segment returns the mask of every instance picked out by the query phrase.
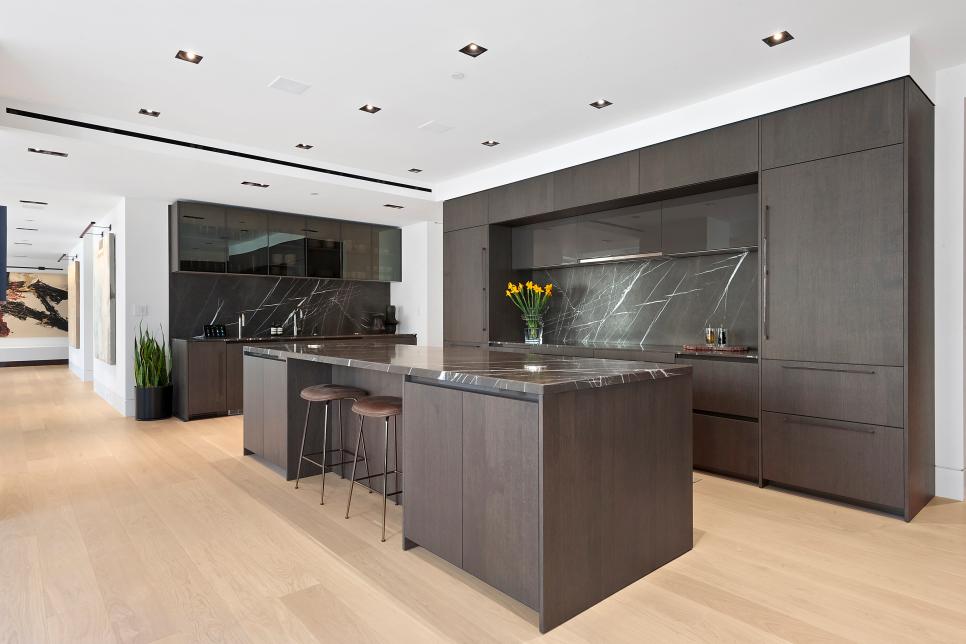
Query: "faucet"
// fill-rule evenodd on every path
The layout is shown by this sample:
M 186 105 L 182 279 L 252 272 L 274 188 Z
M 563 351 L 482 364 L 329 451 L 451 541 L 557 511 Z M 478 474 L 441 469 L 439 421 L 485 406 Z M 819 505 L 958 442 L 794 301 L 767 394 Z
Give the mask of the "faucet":
M 299 319 L 304 318 L 304 314 L 301 308 L 297 307 L 293 314 L 293 336 L 298 338 L 299 332 Z
M 238 315 L 238 339 L 243 339 L 243 329 L 246 323 L 245 319 L 245 315 L 243 312 Z

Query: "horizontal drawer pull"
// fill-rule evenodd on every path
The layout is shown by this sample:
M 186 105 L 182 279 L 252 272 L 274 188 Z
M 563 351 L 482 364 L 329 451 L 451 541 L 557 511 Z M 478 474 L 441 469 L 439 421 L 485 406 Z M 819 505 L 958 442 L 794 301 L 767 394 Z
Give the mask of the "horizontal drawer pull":
M 796 370 L 818 371 L 822 372 L 847 373 L 869 375 L 875 375 L 877 371 L 871 370 L 845 369 L 841 368 L 809 367 L 805 366 L 781 365 L 783 369 Z
M 837 429 L 862 433 L 874 434 L 876 430 L 874 428 L 860 427 L 853 425 L 844 424 L 833 421 L 825 421 L 817 419 L 813 420 L 806 420 L 799 418 L 786 417 L 782 418 L 784 423 Z

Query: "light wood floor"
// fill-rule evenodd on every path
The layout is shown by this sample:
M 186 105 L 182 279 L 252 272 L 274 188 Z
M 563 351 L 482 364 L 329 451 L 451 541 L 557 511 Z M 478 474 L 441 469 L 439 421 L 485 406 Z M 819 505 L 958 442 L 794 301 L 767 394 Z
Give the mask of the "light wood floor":
M 536 630 L 535 614 L 419 549 L 403 553 L 400 547 L 400 511 L 391 508 L 389 542 L 379 543 L 380 504 L 376 495 L 361 494 L 352 520 L 343 519 L 346 485 L 332 476 L 325 507 L 318 506 L 318 476 L 308 480 L 300 491 L 241 452 L 241 419 L 139 423 L 120 417 L 63 367 L 0 368 L 0 642 L 176 642 L 199 641 L 254 642 L 509 642 L 541 640 L 560 642 L 789 641 L 966 642 L 966 504 L 935 500 L 914 523 L 696 473 L 694 550 L 541 638 Z

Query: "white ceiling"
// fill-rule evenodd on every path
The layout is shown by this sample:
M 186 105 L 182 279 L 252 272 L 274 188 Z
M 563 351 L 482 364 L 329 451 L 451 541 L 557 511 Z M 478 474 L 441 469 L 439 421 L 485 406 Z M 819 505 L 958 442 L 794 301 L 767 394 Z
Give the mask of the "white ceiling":
M 929 67 L 940 68 L 966 60 L 966 41 L 959 32 L 966 21 L 966 1 L 942 0 L 914 3 L 907 0 L 770 0 L 663 2 L 636 0 L 492 0 L 485 2 L 371 0 L 364 2 L 181 0 L 147 3 L 124 0 L 87 0 L 83 2 L 5 2 L 0 23 L 0 91 L 3 107 L 17 107 L 428 186 L 668 111 L 908 34 Z M 309 172 L 54 126 L 5 115 L 0 120 L 0 196 L 9 205 L 47 190 L 82 221 L 87 204 L 119 195 L 202 199 L 389 223 L 438 218 L 439 208 L 430 195 L 341 180 Z M 266 87 L 279 75 L 312 85 L 303 95 L 293 95 Z M 789 29 L 796 40 L 768 49 L 760 39 L 778 29 Z M 69 160 L 27 154 L 24 148 L 42 145 L 69 151 Z M 205 56 L 198 66 L 174 59 L 177 49 L 192 49 Z M 456 51 L 472 40 L 490 49 L 475 60 Z M 440 135 L 417 128 L 432 119 L 453 127 Z M 602 111 L 587 105 L 600 96 L 615 103 Z M 240 187 L 241 179 L 272 184 L 265 190 Z M 162 111 L 158 120 L 136 114 L 141 106 Z M 384 108 L 375 116 L 357 110 L 365 102 Z M 388 211 L 386 202 L 406 204 L 406 210 Z M 493 149 L 479 144 L 490 137 L 502 143 Z M 315 145 L 311 151 L 294 150 L 299 141 Z M 49 220 L 67 216 L 51 207 Z

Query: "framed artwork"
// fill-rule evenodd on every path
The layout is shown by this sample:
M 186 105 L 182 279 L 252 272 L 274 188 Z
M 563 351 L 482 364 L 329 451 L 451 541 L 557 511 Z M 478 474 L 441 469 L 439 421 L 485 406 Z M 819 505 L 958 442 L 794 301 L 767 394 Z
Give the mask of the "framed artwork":
M 81 323 L 80 312 L 80 263 L 77 261 L 71 261 L 68 266 L 67 273 L 67 295 L 68 293 L 67 306 L 68 312 L 67 317 L 69 344 L 71 348 L 80 349 L 80 327 Z
M 66 275 L 50 273 L 27 273 L 11 272 L 5 275 L 8 279 L 6 302 L 0 305 L 0 337 L 24 338 L 39 337 L 62 337 L 67 335 L 68 293 Z
M 115 346 L 116 328 L 115 246 L 113 233 L 107 233 L 97 241 L 94 254 L 93 277 L 93 340 L 96 358 L 111 365 L 115 364 L 116 358 Z

